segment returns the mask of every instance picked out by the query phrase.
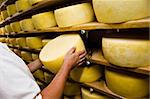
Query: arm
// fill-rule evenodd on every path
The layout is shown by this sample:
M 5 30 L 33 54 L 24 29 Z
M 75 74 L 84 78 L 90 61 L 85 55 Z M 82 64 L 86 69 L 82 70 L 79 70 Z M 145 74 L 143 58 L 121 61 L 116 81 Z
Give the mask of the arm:
M 36 60 L 32 62 L 27 65 L 31 72 L 33 72 L 42 67 L 42 64 L 40 60 L 38 59 L 36 59 Z
M 61 95 L 62 96 L 66 81 L 70 72 L 71 68 L 78 64 L 82 65 L 80 64 L 82 64 L 84 59 L 85 59 L 86 52 L 84 51 L 80 51 L 82 52 L 75 53 L 75 48 L 73 48 L 66 54 L 63 65 L 62 64 L 61 68 L 56 75 L 51 83 L 41 92 L 42 98 L 43 99 L 61 99 Z

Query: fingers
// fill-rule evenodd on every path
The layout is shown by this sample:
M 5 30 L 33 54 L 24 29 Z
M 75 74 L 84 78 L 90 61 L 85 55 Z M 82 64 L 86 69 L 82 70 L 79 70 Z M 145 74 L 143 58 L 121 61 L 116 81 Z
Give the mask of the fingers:
M 81 59 L 82 58 L 86 56 L 87 52 L 85 51 L 84 53 L 80 54 L 79 58 Z
M 74 48 L 73 46 L 68 52 L 68 54 L 71 54 L 75 52 L 76 50 L 75 46 Z

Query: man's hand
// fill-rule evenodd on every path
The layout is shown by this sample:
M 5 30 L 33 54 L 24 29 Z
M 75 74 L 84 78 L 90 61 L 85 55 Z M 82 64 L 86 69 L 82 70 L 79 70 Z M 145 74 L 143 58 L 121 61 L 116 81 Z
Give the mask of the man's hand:
M 74 52 L 76 51 L 76 47 L 75 49 L 74 47 L 70 49 L 66 55 L 64 59 L 64 63 L 62 64 L 66 64 L 63 66 L 67 66 L 67 67 L 69 70 L 74 67 L 74 66 L 83 64 L 85 60 L 86 51 Z

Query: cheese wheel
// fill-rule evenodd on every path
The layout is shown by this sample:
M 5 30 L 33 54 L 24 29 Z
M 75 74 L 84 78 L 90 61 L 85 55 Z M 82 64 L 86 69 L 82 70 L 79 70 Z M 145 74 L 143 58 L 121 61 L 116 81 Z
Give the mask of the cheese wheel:
M 26 40 L 27 46 L 32 49 L 41 49 L 42 47 L 42 39 L 39 37 L 27 37 Z
M 16 44 L 16 38 L 9 38 L 9 43 L 13 46 L 17 45 Z
M 33 74 L 34 77 L 42 81 L 45 81 L 44 72 L 42 70 L 38 69 L 39 70 L 36 70 Z
M 38 59 L 39 55 L 38 57 L 38 54 L 36 54 L 32 53 L 32 60 L 34 60 Z
M 0 42 L 5 43 L 5 38 L 4 37 L 0 37 Z
M 50 41 L 52 40 L 50 39 L 43 39 L 42 42 L 43 47 Z
M 70 74 L 71 78 L 76 81 L 81 82 L 93 82 L 99 79 L 102 75 L 102 68 L 98 65 L 92 65 L 94 66 L 86 67 L 77 67 L 72 70 Z
M 0 16 L 0 22 L 3 21 L 1 14 Z
M 38 14 L 32 16 L 32 20 L 34 25 L 36 29 L 41 30 L 56 26 L 57 25 L 56 22 L 54 15 L 52 11 L 48 12 L 46 12 Z
M 48 84 L 52 81 L 53 77 L 53 75 L 49 74 L 46 72 L 44 72 L 45 82 Z
M 11 25 L 6 25 L 5 28 L 6 32 L 10 34 L 12 31 L 11 27 L 9 26 Z
M 102 47 L 104 55 L 105 58 L 111 63 L 118 66 L 124 67 L 128 67 L 132 68 L 146 66 L 150 66 L 150 61 L 149 63 L 150 55 L 149 47 L 150 45 L 150 41 L 148 40 L 132 39 L 116 38 L 103 38 L 102 41 Z
M 57 9 L 53 12 L 55 12 L 55 15 L 56 21 L 59 27 L 67 27 L 81 24 L 86 23 L 93 21 L 94 21 L 94 13 L 92 7 L 90 3 L 81 3 L 83 4 L 78 4 L 62 8 L 58 9 Z
M 21 55 L 22 59 L 28 62 L 31 62 L 32 60 L 32 56 L 30 52 L 25 51 L 21 51 Z
M 14 22 L 10 24 L 10 26 L 13 32 L 17 32 L 17 33 L 21 31 L 21 28 L 19 22 L 17 21 L 18 22 Z
M 1 16 L 4 21 L 8 16 L 7 10 L 3 10 L 2 12 L 1 10 Z
M 33 31 L 34 30 L 34 26 L 32 22 L 32 19 L 28 18 L 30 19 L 25 19 L 20 21 L 20 25 L 22 30 L 25 31 Z
M 10 4 L 12 5 L 9 5 L 6 7 L 7 9 L 8 16 L 12 16 L 13 15 L 17 12 L 15 4 Z
M 83 42 L 79 34 L 65 34 L 60 36 L 59 36 L 49 42 L 48 43 L 48 44 L 44 46 L 44 47 L 41 51 L 39 57 L 44 66 L 52 72 L 54 73 L 58 72 L 58 71 L 63 63 L 63 61 L 64 57 L 69 50 L 73 47 L 77 47 L 76 48 L 77 53 L 79 51 L 85 50 L 85 47 Z
M 81 88 L 82 95 L 82 99 L 109 99 L 109 98 L 101 94 L 100 94 L 93 92 L 89 92 L 91 91 L 84 88 Z
M 26 42 L 26 38 L 22 37 L 18 38 L 16 38 L 16 41 L 20 48 L 21 47 L 22 48 L 27 47 Z
M 16 55 L 21 56 L 21 51 L 17 49 L 15 49 L 13 50 Z
M 149 16 L 150 15 L 149 11 L 150 7 L 149 8 L 150 1 L 148 0 L 93 0 L 93 6 L 98 22 L 111 23 L 119 23 L 131 20 L 134 20 L 144 18 Z
M 26 10 L 31 7 L 31 6 L 28 1 L 29 0 L 19 0 L 15 2 L 17 12 L 21 12 Z
M 33 5 L 39 2 L 44 1 L 42 0 L 28 0 L 31 6 L 32 5 Z
M 148 96 L 149 92 L 149 81 L 148 76 L 146 77 L 142 76 L 144 77 L 140 76 L 136 75 L 137 76 L 133 75 L 132 75 L 122 71 L 122 72 L 112 70 L 108 69 L 106 69 L 105 72 L 105 76 L 107 85 L 109 89 L 117 94 L 128 98 L 135 99 L 140 99 L 145 96 Z
M 5 35 L 6 31 L 4 27 L 2 27 L 0 28 L 1 32 L 1 35 Z
M 65 88 L 64 89 L 64 93 L 63 91 L 64 95 L 69 96 L 79 95 L 80 93 L 80 88 L 79 84 L 76 83 L 66 82 Z
M 6 38 L 5 41 L 8 45 L 9 43 L 9 38 Z

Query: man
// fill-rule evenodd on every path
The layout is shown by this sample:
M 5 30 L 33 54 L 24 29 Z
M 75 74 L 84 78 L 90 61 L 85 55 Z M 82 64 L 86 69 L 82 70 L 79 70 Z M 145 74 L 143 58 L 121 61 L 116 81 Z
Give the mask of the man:
M 23 60 L 16 55 L 4 44 L 0 43 L 0 99 L 60 99 L 63 92 L 64 87 L 68 76 L 71 69 L 72 68 L 77 65 L 81 65 L 84 61 L 86 53 L 85 51 L 77 52 L 75 52 L 76 49 L 74 48 L 70 49 L 66 55 L 64 59 L 63 66 L 62 64 L 61 68 L 56 75 L 52 81 L 45 89 L 41 91 L 39 87 L 36 83 L 31 73 L 38 69 L 42 66 L 42 64 L 39 59 L 27 65 L 23 62 Z

